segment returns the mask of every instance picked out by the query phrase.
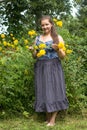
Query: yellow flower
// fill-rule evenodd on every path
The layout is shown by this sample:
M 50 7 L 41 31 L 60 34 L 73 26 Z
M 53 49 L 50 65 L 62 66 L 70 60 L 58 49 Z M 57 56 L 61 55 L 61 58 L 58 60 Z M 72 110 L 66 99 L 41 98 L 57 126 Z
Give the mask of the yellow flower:
M 58 48 L 62 49 L 63 47 L 64 49 L 64 43 L 60 42 L 58 44 Z
M 28 31 L 28 35 L 32 36 L 37 34 L 36 33 L 34 30 L 30 30 L 32 31 Z
M 25 44 L 28 44 L 28 40 L 26 38 L 24 41 Z
M 17 46 L 16 48 L 17 52 L 19 49 Z
M 13 36 L 13 34 L 10 34 L 10 36 Z
M 39 45 L 39 49 L 43 49 L 46 48 L 46 44 L 42 43 L 40 44 Z
M 57 22 L 57 19 L 55 18 L 52 19 L 54 20 L 52 21 Z
M 0 52 L 2 49 L 2 47 L 0 47 Z
M 16 47 L 13 45 L 10 46 L 14 49 Z
M 37 57 L 40 57 L 46 54 L 46 51 L 42 49 L 43 50 L 41 50 L 37 53 Z
M 61 48 L 64 50 L 62 51 L 66 51 L 66 47 Z
M 10 43 L 7 43 L 7 46 L 10 46 Z
M 65 44 L 66 47 L 68 47 L 68 44 Z
M 13 40 L 15 40 L 15 37 L 12 37 Z
M 24 46 L 28 49 L 29 49 L 29 46 L 28 45 Z
M 1 34 L 1 38 L 5 38 L 5 34 Z
M 74 50 L 67 49 L 66 52 L 68 54 L 72 53 L 73 51 Z
M 17 39 L 13 41 L 14 45 L 18 45 L 18 40 Z
M 35 44 L 34 49 L 37 50 L 38 48 L 37 44 L 36 46 Z
M 62 27 L 63 24 L 62 21 L 57 21 L 56 24 L 60 27 Z
M 3 45 L 6 46 L 7 46 L 7 42 L 5 41 L 3 41 Z

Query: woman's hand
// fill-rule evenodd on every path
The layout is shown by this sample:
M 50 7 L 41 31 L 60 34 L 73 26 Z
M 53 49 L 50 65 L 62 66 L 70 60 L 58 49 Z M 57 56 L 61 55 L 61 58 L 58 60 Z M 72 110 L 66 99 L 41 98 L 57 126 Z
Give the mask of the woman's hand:
M 58 44 L 52 44 L 52 48 L 56 51 L 58 50 Z
M 35 59 L 36 58 L 37 52 L 38 51 L 34 50 L 33 46 L 30 46 L 29 49 L 32 53 L 32 55 Z
M 29 48 L 30 51 L 33 51 L 34 49 L 31 45 Z
M 65 51 L 63 49 L 59 49 L 57 52 L 60 58 L 63 59 L 64 59 L 64 58 L 66 55 Z

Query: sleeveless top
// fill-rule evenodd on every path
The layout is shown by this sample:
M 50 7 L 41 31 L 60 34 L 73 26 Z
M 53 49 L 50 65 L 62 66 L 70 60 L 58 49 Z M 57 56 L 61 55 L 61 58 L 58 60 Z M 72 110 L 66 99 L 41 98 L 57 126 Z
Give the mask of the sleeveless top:
M 40 41 L 40 36 L 37 36 L 36 39 L 36 44 L 37 46 L 41 44 L 42 43 L 46 44 L 46 47 L 48 48 L 45 48 L 46 54 L 42 56 L 37 58 L 37 59 L 41 60 L 45 59 L 49 59 L 58 58 L 58 54 L 57 53 L 51 46 L 53 44 L 53 40 L 52 40 L 45 42 Z M 38 50 L 37 49 L 37 51 L 38 51 Z

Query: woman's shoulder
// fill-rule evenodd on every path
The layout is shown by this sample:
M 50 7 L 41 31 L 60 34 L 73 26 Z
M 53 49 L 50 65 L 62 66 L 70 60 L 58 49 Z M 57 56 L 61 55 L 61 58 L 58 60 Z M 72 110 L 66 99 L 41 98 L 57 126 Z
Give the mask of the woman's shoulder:
M 40 38 L 40 35 L 37 35 L 35 39 L 36 39 L 36 40 Z
M 35 43 L 39 40 L 40 36 L 41 35 L 37 35 L 35 39 Z
M 58 35 L 59 42 L 63 42 L 64 43 L 63 37 L 60 35 Z

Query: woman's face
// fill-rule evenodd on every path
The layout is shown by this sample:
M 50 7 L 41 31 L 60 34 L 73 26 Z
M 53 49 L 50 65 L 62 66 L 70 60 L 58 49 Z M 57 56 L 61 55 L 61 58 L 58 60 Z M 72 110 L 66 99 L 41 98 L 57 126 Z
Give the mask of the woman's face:
M 49 34 L 51 31 L 52 24 L 50 23 L 48 19 L 45 19 L 41 21 L 41 27 L 44 33 L 45 34 Z

